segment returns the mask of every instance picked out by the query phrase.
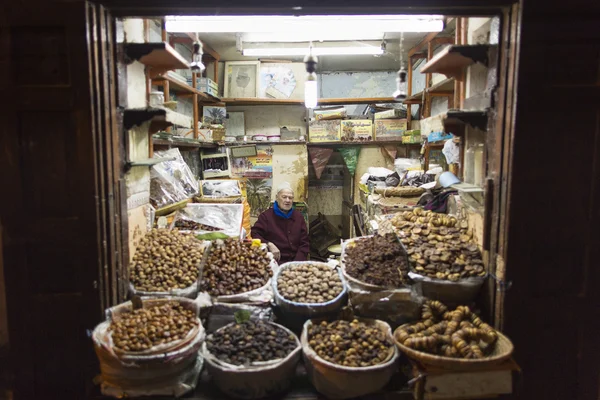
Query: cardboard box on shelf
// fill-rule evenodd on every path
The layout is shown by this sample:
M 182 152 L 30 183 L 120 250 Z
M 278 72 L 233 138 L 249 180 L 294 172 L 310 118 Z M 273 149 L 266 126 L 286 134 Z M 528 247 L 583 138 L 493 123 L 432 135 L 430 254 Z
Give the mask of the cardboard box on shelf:
M 316 121 L 317 120 L 309 122 L 309 142 L 333 142 L 341 140 L 341 125 L 340 120 L 324 120 Z
M 381 119 L 375 121 L 375 141 L 396 140 L 401 141 L 403 135 L 407 129 L 407 119 Z
M 371 120 L 361 119 L 355 120 L 341 120 L 341 141 L 373 141 L 373 125 Z
M 374 113 L 374 119 L 378 120 L 379 119 L 387 119 L 402 118 L 406 118 L 406 110 L 400 109 L 393 109 L 384 111 Z
M 405 144 L 414 144 L 421 143 L 422 141 L 422 139 L 420 135 L 418 136 L 406 135 L 402 137 L 402 143 Z

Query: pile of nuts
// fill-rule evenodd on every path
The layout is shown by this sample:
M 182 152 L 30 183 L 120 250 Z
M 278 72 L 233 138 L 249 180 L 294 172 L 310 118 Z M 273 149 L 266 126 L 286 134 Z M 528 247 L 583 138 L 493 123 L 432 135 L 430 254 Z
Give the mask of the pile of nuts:
M 183 230 L 196 231 L 200 230 L 205 231 L 219 231 L 223 229 L 203 224 L 192 220 L 183 218 L 180 218 L 175 221 L 175 227 Z
M 395 337 L 398 342 L 413 349 L 443 356 L 455 358 L 481 359 L 491 352 L 498 337 L 497 333 L 494 329 L 484 322 L 466 306 L 459 306 L 453 311 L 449 311 L 445 305 L 438 301 L 429 301 L 423 305 L 421 321 L 400 327 L 395 333 Z
M 203 255 L 202 243 L 190 235 L 183 234 L 177 230 L 153 229 L 142 239 L 136 250 L 130 269 L 130 281 L 137 291 L 160 292 L 186 288 L 194 284 L 198 280 L 200 263 Z
M 336 364 L 352 367 L 366 367 L 380 364 L 388 360 L 394 346 L 384 331 L 375 326 L 370 326 L 355 319 L 351 322 L 343 321 L 336 321 L 329 323 L 324 321 L 319 324 L 314 324 L 308 328 L 308 339 L 310 347 L 316 352 L 319 357 Z
M 202 289 L 214 296 L 233 295 L 242 293 L 257 289 L 267 284 L 272 275 L 269 258 L 266 250 L 259 247 L 243 243 L 236 239 L 228 239 L 224 241 L 214 241 L 212 249 L 203 274 Z
M 254 362 L 264 362 L 284 358 L 299 346 L 294 335 L 275 325 L 261 321 L 249 321 L 239 324 L 229 325 L 208 336 L 206 340 L 207 350 L 221 361 L 236 365 L 249 365 Z
M 369 284 L 391 288 L 397 288 L 410 282 L 408 275 L 409 267 L 406 258 L 406 253 L 395 234 L 390 233 L 383 236 L 379 235 L 360 239 L 353 242 L 346 247 L 344 259 L 346 273 L 350 276 L 354 278 Z
M 315 263 L 313 264 L 299 264 L 290 266 L 281 271 L 277 281 L 277 290 L 285 299 L 296 302 L 303 303 L 324 303 L 334 299 L 343 291 L 343 284 L 337 271 L 324 264 Z
M 478 246 L 472 240 L 472 234 L 467 230 L 468 226 L 465 221 L 458 227 L 458 222 L 455 217 L 435 213 L 418 208 L 414 210 L 398 213 L 391 221 L 395 228 L 399 230 L 400 240 L 406 245 L 411 265 L 415 272 L 428 277 L 456 282 L 460 279 L 485 276 L 486 272 Z
M 118 319 L 112 321 L 109 327 L 114 345 L 117 349 L 134 352 L 144 351 L 156 346 L 165 344 L 184 339 L 192 329 L 199 325 L 199 321 L 193 311 L 186 309 L 177 302 L 169 302 L 162 305 L 149 308 L 136 309 L 129 313 L 121 315 Z

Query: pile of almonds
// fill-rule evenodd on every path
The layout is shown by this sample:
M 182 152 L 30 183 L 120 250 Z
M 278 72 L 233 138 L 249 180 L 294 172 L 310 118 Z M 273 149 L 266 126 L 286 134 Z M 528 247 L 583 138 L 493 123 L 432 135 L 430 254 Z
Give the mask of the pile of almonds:
M 249 365 L 254 362 L 261 362 L 284 358 L 299 346 L 294 335 L 275 325 L 261 321 L 249 321 L 244 323 L 229 325 L 208 336 L 206 340 L 207 350 L 221 361 L 236 365 Z
M 394 345 L 384 331 L 375 326 L 370 326 L 355 319 L 351 322 L 339 320 L 329 323 L 324 321 L 319 324 L 314 324 L 308 328 L 308 339 L 310 347 L 316 352 L 319 357 L 336 364 L 352 367 L 366 367 L 380 364 L 386 361 L 389 357 Z
M 134 310 L 130 313 L 124 314 L 117 319 L 112 321 L 109 327 L 114 345 L 118 349 L 132 352 L 148 350 L 152 347 L 184 339 L 192 329 L 199 325 L 199 321 L 193 311 L 186 309 L 177 302 L 169 302 L 162 305 Z
M 191 235 L 182 233 L 177 230 L 152 229 L 141 241 L 136 250 L 130 269 L 130 281 L 136 290 L 151 292 L 162 292 L 186 288 L 194 284 L 198 280 L 200 264 L 203 254 L 203 247 L 201 242 Z
M 242 242 L 236 239 L 228 239 L 224 241 L 218 240 L 213 242 L 212 249 L 203 273 L 202 289 L 214 296 L 232 295 L 239 294 L 260 288 L 268 282 L 272 275 L 269 258 L 265 249 Z
M 343 290 L 343 284 L 337 271 L 329 267 L 325 264 L 317 263 L 312 264 L 293 264 L 281 271 L 277 281 L 277 290 L 285 299 L 296 302 L 303 303 L 323 303 L 335 299 Z
M 478 246 L 472 240 L 472 234 L 468 231 L 466 222 L 459 224 L 455 217 L 435 213 L 417 208 L 416 210 L 399 213 L 391 220 L 394 227 L 399 230 L 400 239 L 407 248 L 412 268 L 418 273 L 427 277 L 453 281 L 470 277 L 480 277 L 485 276 L 486 272 Z
M 383 236 L 377 235 L 370 237 L 361 238 L 349 244 L 345 250 L 344 260 L 346 273 L 350 276 L 354 278 L 369 284 L 391 288 L 397 288 L 410 282 L 408 275 L 409 267 L 406 258 L 406 252 L 398 240 L 395 234 L 390 233 Z

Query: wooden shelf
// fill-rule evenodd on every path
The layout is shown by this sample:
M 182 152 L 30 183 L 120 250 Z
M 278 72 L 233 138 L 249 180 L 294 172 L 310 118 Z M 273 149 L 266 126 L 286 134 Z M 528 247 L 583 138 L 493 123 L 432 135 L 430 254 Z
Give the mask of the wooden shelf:
M 448 78 L 434 85 L 427 89 L 428 94 L 429 93 L 443 93 L 454 92 L 454 79 L 452 78 Z
M 223 142 L 222 145 L 226 146 L 230 146 L 235 147 L 233 146 L 255 145 L 299 145 L 306 144 L 306 141 L 301 141 L 297 140 L 293 141 L 270 141 L 257 141 L 235 142 Z
M 143 160 L 127 162 L 125 165 L 125 169 L 126 171 L 133 167 L 142 166 L 152 166 L 159 163 L 167 161 L 171 161 L 177 159 L 174 157 L 164 157 L 162 158 L 150 158 Z
M 162 74 L 152 79 L 153 84 L 159 86 L 164 86 L 167 81 L 169 84 L 169 90 L 171 90 L 178 94 L 184 93 L 185 94 L 197 94 L 199 97 L 199 102 L 202 103 L 212 104 L 215 103 L 220 103 L 221 99 L 202 92 L 183 82 L 166 74 Z
M 419 92 L 414 94 L 406 98 L 404 102 L 406 104 L 421 104 L 423 101 L 423 96 L 424 92 L 422 91 Z
M 449 110 L 446 115 L 446 117 L 444 120 L 444 125 L 445 129 L 450 126 L 456 126 L 457 121 L 460 123 L 466 124 L 479 129 L 483 131 L 487 131 L 487 126 L 488 114 L 486 111 L 476 110 Z
M 304 105 L 304 100 L 288 99 L 253 98 L 223 98 L 220 100 L 230 106 L 247 106 L 270 105 Z M 385 103 L 396 103 L 397 101 L 391 97 L 384 98 L 338 98 L 318 99 L 318 106 L 331 105 L 343 105 L 362 104 Z
M 165 42 L 154 42 L 152 43 L 131 43 L 125 44 L 125 49 L 127 56 L 131 59 L 136 60 L 154 69 L 154 73 L 158 74 L 168 70 L 183 69 L 189 69 L 189 63 L 171 46 Z
M 218 145 L 214 143 L 204 142 L 191 142 L 174 140 L 158 139 L 153 139 L 153 146 L 156 147 L 164 147 L 162 146 L 171 147 L 196 148 L 216 148 Z
M 399 141 L 373 141 L 351 142 L 345 142 L 341 141 L 339 142 L 321 142 L 323 143 L 315 142 L 310 142 L 306 144 L 310 147 L 319 147 L 326 146 L 324 147 L 333 146 L 358 146 L 381 145 L 385 145 L 408 146 L 421 146 L 421 143 L 416 143 L 406 144 Z
M 481 45 L 450 45 L 429 60 L 420 70 L 421 73 L 441 73 L 445 75 L 449 78 L 462 79 L 462 73 L 465 68 L 477 62 L 487 65 L 490 46 L 485 44 Z

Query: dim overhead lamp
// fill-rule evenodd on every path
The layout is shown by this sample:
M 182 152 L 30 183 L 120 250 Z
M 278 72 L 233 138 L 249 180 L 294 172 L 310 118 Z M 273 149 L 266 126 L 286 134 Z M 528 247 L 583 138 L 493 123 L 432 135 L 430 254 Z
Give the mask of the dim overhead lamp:
M 309 53 L 305 56 L 304 61 L 307 73 L 305 84 L 305 107 L 311 109 L 316 107 L 318 102 L 318 88 L 316 72 L 316 67 L 318 63 L 318 59 L 313 53 L 312 42 L 309 48 Z
M 398 72 L 398 75 L 396 79 L 397 86 L 396 90 L 393 94 L 394 99 L 397 101 L 404 101 L 407 96 L 407 72 L 403 66 L 403 53 L 404 49 L 403 44 L 404 37 L 402 32 L 401 34 L 399 44 L 399 50 L 400 68 Z

